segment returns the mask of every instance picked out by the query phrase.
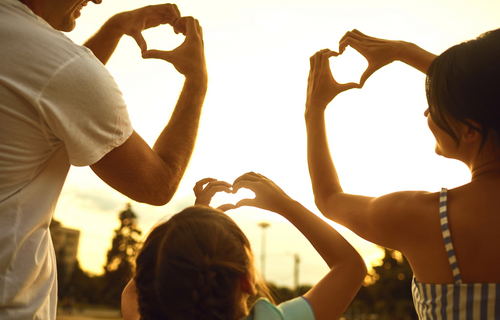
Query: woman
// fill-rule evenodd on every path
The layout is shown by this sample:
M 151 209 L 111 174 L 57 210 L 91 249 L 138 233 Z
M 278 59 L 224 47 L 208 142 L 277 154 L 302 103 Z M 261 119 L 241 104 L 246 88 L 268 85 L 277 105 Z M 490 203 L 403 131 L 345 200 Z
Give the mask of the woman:
M 122 294 L 122 309 L 125 320 L 195 319 L 206 320 L 214 319 L 223 320 L 251 319 L 282 320 L 319 320 L 336 319 L 341 316 L 358 290 L 366 274 L 366 267 L 363 260 L 352 246 L 339 234 L 321 219 L 290 198 L 273 182 L 261 175 L 247 172 L 232 184 L 212 179 L 203 179 L 196 185 L 194 190 L 197 197 L 196 206 L 187 208 L 153 229 L 146 241 L 137 259 L 137 273 Z M 220 210 L 207 207 L 216 192 L 236 192 L 241 188 L 248 188 L 256 194 L 255 199 L 243 199 L 235 205 L 223 205 L 223 209 L 227 210 L 243 206 L 252 206 L 276 212 L 285 217 L 303 233 L 331 268 L 330 272 L 303 296 L 276 306 L 266 299 L 259 299 L 252 308 L 248 308 L 249 298 L 261 291 L 261 295 L 269 298 L 265 285 L 258 278 L 249 241 L 234 221 Z
M 340 52 L 350 45 L 368 59 L 369 66 L 361 78 L 360 86 L 378 69 L 396 60 L 402 61 L 427 74 L 426 88 L 429 107 L 425 113 L 429 127 L 436 139 L 436 153 L 445 157 L 460 160 L 468 166 L 472 175 L 471 182 L 460 187 L 439 192 L 402 191 L 374 198 L 344 193 L 329 151 L 325 123 L 325 109 L 337 94 L 355 86 L 338 84 L 331 75 L 328 58 L 338 54 L 327 49 L 317 52 L 311 59 L 305 115 L 307 131 L 309 169 L 316 203 L 320 211 L 327 217 L 345 226 L 369 241 L 401 251 L 409 261 L 414 273 L 412 288 L 417 313 L 421 319 L 435 318 L 450 319 L 460 314 L 483 319 L 500 318 L 500 254 L 498 250 L 500 235 L 496 227 L 500 225 L 500 169 L 500 30 L 487 33 L 475 39 L 450 48 L 437 57 L 411 43 L 379 39 L 367 36 L 356 30 L 347 33 L 340 41 Z

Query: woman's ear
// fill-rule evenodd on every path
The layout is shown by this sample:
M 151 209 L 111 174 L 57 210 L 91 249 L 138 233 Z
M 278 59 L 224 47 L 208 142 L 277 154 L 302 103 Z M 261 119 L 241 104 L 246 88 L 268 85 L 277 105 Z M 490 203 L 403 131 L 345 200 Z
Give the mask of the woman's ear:
M 250 296 L 254 296 L 257 295 L 257 291 L 255 285 L 255 277 L 250 273 L 252 272 L 248 271 L 240 277 L 240 283 L 242 291 L 250 295 Z
M 474 121 L 467 119 L 467 121 L 472 125 L 463 124 L 461 132 L 461 141 L 465 143 L 472 143 L 477 142 L 481 143 L 482 139 L 482 134 L 477 130 L 474 128 L 482 129 L 482 126 L 478 123 Z

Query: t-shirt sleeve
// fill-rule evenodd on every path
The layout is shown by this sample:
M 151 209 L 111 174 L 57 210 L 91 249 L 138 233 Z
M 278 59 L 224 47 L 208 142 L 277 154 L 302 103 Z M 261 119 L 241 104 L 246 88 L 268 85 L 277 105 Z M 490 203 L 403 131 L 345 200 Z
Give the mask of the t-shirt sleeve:
M 314 320 L 315 318 L 314 313 L 311 306 L 309 302 L 306 298 L 301 296 L 288 301 L 283 302 L 278 306 L 282 311 L 284 315 L 285 320 Z
M 307 299 L 303 297 L 298 297 L 275 306 L 266 299 L 259 299 L 252 308 L 249 315 L 239 320 L 315 320 L 313 311 Z
M 65 145 L 71 165 L 84 166 L 94 164 L 110 151 L 124 142 L 129 138 L 133 130 L 123 97 L 114 79 L 106 68 L 89 52 L 82 55 L 62 66 L 43 90 L 40 97 L 39 107 L 46 138 L 50 143 L 56 144 L 59 140 Z

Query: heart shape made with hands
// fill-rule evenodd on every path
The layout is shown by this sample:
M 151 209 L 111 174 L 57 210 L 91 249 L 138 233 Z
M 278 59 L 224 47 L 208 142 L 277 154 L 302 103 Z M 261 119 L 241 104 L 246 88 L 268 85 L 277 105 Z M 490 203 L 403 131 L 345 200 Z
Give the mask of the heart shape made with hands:
M 364 56 L 351 47 L 347 47 L 343 53 L 336 57 L 332 57 L 329 59 L 331 71 L 334 78 L 340 84 L 353 82 L 356 83 L 360 83 L 360 79 L 362 75 L 368 67 L 368 62 Z
M 237 193 L 233 193 L 229 194 L 225 192 L 219 192 L 215 194 L 211 201 L 210 206 L 214 208 L 216 208 L 222 205 L 229 204 L 234 205 L 243 199 L 251 199 L 255 198 L 255 193 L 248 189 L 242 188 L 237 191 Z
M 142 31 L 142 35 L 146 42 L 148 50 L 159 50 L 170 51 L 176 48 L 182 44 L 186 38 L 182 33 L 176 34 L 173 29 L 170 25 L 165 25 L 154 28 L 148 29 Z M 167 28 L 170 27 L 171 31 L 169 32 L 165 32 L 165 28 Z

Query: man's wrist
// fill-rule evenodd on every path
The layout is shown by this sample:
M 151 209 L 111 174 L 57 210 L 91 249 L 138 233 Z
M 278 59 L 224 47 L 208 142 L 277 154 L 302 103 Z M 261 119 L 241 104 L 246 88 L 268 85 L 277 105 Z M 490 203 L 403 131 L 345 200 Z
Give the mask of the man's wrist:
M 103 26 L 103 29 L 109 34 L 114 36 L 121 37 L 125 34 L 125 30 L 123 28 L 123 21 L 126 20 L 126 12 L 123 12 L 116 14 L 107 20 Z

